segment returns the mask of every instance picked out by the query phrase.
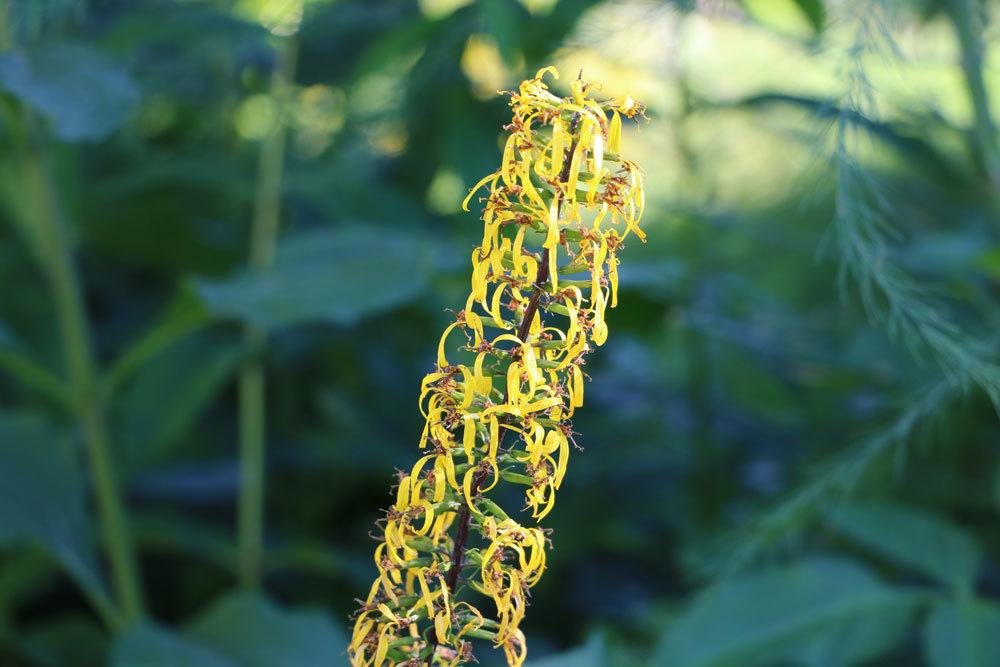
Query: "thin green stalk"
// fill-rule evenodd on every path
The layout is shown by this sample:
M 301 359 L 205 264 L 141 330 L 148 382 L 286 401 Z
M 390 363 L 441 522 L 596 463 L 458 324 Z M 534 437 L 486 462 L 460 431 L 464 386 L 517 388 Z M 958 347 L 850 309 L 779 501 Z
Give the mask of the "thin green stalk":
M 993 186 L 1000 186 L 1000 146 L 998 142 L 996 126 L 991 116 L 989 97 L 983 74 L 984 62 L 980 20 L 976 14 L 976 0 L 951 0 L 948 4 L 950 17 L 956 31 L 961 52 L 961 66 L 974 114 L 974 125 L 972 129 L 974 148 L 984 173 Z
M 266 432 L 266 385 L 261 357 L 267 342 L 267 332 L 258 327 L 247 325 L 244 334 L 247 345 L 254 353 L 242 367 L 239 378 L 239 404 L 240 486 L 237 515 L 238 527 L 238 577 L 242 587 L 255 588 L 260 585 L 264 529 Z M 272 91 L 278 104 L 278 120 L 270 136 L 265 139 L 259 157 L 250 246 L 250 266 L 253 271 L 267 272 L 273 264 L 280 221 L 281 186 L 286 145 L 286 135 L 283 118 L 289 88 L 294 69 L 295 51 L 294 43 L 289 40 L 283 53 L 282 63 L 275 71 L 272 81 Z
M 39 148 L 29 139 L 23 146 L 23 171 L 26 181 L 26 194 L 32 205 L 33 217 L 31 226 L 38 255 L 48 282 L 56 311 L 57 322 L 69 375 L 72 402 L 86 445 L 98 512 L 112 573 L 116 597 L 123 618 L 127 623 L 143 614 L 143 600 L 136 559 L 121 495 L 111 455 L 111 447 L 96 378 L 95 363 L 79 277 L 64 229 L 55 188 Z

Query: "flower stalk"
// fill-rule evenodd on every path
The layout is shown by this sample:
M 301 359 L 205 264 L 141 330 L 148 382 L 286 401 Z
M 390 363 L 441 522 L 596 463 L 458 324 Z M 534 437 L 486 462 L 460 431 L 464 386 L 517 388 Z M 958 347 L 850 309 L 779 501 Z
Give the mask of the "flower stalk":
M 620 155 L 622 119 L 643 115 L 643 106 L 628 97 L 599 101 L 590 96 L 595 86 L 577 79 L 566 99 L 552 94 L 542 78 L 559 74 L 550 66 L 509 94 L 513 114 L 500 168 L 473 187 L 462 208 L 486 185 L 483 240 L 472 253 L 472 289 L 465 305 L 440 339 L 435 370 L 423 378 L 419 404 L 426 421 L 419 443 L 424 453 L 409 472 L 399 474 L 394 503 L 387 511 L 374 555 L 379 574 L 357 614 L 349 652 L 354 667 L 441 665 L 453 667 L 474 661 L 473 640 L 485 641 L 502 650 L 510 667 L 522 666 L 528 649 L 521 629 L 530 591 L 544 573 L 549 532 L 537 524 L 550 512 L 566 472 L 573 435 L 571 417 L 583 401 L 585 356 L 607 339 L 605 308 L 617 306 L 618 254 L 629 236 L 645 239 L 639 225 L 645 203 L 640 168 Z M 524 488 L 524 508 L 534 525 L 524 525 L 488 495 L 503 481 Z M 480 611 L 478 597 L 491 599 L 496 614 Z
M 116 628 L 139 619 L 144 615 L 144 600 L 139 565 L 128 519 L 123 494 L 114 463 L 103 398 L 98 386 L 98 373 L 84 300 L 83 288 L 67 234 L 55 186 L 36 137 L 31 136 L 31 119 L 25 111 L 23 123 L 15 128 L 20 144 L 26 196 L 33 206 L 26 209 L 25 227 L 49 285 L 68 374 L 68 398 L 84 440 L 92 479 L 96 508 L 113 581 L 116 605 L 112 605 L 95 591 L 85 591 L 108 627 Z
M 249 323 L 244 330 L 245 343 L 253 355 L 241 367 L 238 381 L 239 415 L 240 486 L 237 510 L 237 568 L 240 585 L 246 588 L 256 588 L 260 586 L 264 535 L 266 437 L 266 383 L 262 358 L 267 342 L 267 332 Z M 282 62 L 273 74 L 272 90 L 278 101 L 279 116 L 271 133 L 264 141 L 260 152 L 250 242 L 250 268 L 262 273 L 270 270 L 274 260 L 280 223 L 281 189 L 287 138 L 283 115 L 294 70 L 296 51 L 295 42 L 288 41 L 282 53 Z

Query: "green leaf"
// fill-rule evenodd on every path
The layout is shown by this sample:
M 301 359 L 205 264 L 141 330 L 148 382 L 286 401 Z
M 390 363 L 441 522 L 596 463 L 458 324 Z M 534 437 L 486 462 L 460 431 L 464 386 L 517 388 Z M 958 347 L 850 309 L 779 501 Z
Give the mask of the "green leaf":
M 1000 606 L 980 600 L 974 600 L 961 605 L 943 601 L 936 605 L 928 617 L 924 630 L 924 645 L 926 656 L 931 667 L 993 667 L 1000 664 L 1000 644 L 996 641 L 1000 633 Z
M 299 667 L 305 665 L 346 665 L 346 639 L 343 633 L 323 611 L 289 611 L 278 607 L 261 596 L 249 593 L 236 593 L 221 599 L 194 623 L 190 630 L 190 635 L 205 644 L 216 647 L 242 667 Z
M 96 140 L 104 138 L 124 122 L 139 98 L 138 90 L 125 70 L 98 52 L 82 46 L 63 44 L 47 44 L 29 52 L 17 51 L 0 55 L 0 88 L 17 97 L 25 104 L 48 118 L 56 135 L 65 141 Z
M 915 608 L 909 601 L 896 605 L 889 605 L 879 613 L 876 623 L 870 614 L 847 620 L 813 636 L 801 646 L 788 652 L 789 662 L 806 667 L 841 667 L 847 665 L 867 664 L 897 644 L 904 636 L 913 621 Z
M 831 525 L 848 538 L 902 567 L 919 572 L 957 590 L 968 590 L 973 584 L 981 559 L 980 549 L 972 537 L 942 517 L 917 508 L 898 505 L 853 504 L 836 509 L 828 515 Z
M 85 0 L 8 0 L 5 4 L 5 20 L 7 24 L 5 28 L 13 38 L 14 43 L 27 43 L 34 40 L 40 33 L 53 27 L 72 22 L 80 16 L 81 6 Z
M 537 660 L 530 660 L 526 663 L 526 667 L 605 667 L 607 660 L 603 639 L 595 636 L 582 646 L 558 655 Z
M 166 629 L 150 625 L 140 625 L 130 629 L 117 639 L 113 648 L 110 663 L 112 667 L 210 667 L 240 667 L 235 663 L 216 651 L 184 638 Z
M 426 287 L 432 266 L 430 246 L 420 238 L 401 231 L 367 227 L 339 230 L 319 230 L 287 238 L 280 242 L 273 270 L 261 274 L 243 273 L 222 281 L 198 280 L 195 289 L 208 309 L 218 317 L 238 319 L 267 329 L 316 321 L 349 326 L 365 317 L 386 311 L 419 295 Z
M 86 509 L 85 478 L 71 441 L 42 419 L 31 416 L 11 413 L 0 413 L 0 546 L 31 545 L 43 548 L 74 578 L 84 591 L 105 600 L 107 595 L 96 561 L 91 522 Z
M 851 629 L 867 623 L 873 633 L 879 633 L 881 620 L 888 614 L 911 609 L 915 601 L 914 595 L 888 587 L 858 565 L 849 562 L 817 559 L 724 581 L 703 593 L 670 625 L 656 653 L 653 667 L 742 667 L 812 656 L 830 644 L 831 632 L 846 636 Z M 896 637 L 896 628 L 883 628 L 888 635 L 882 642 L 867 637 L 866 644 L 883 647 Z M 834 664 L 815 660 L 812 664 Z
M 120 392 L 114 405 L 112 413 L 122 455 L 120 459 L 129 474 L 145 469 L 151 465 L 166 460 L 172 448 L 191 432 L 199 418 L 232 378 L 245 354 L 243 345 L 215 332 L 203 332 L 176 343 L 150 360 Z
M 259 595 L 251 593 L 235 593 L 222 598 L 196 620 L 182 636 L 151 626 L 140 626 L 128 632 L 119 639 L 113 651 L 112 667 L 277 667 L 330 666 L 347 665 L 345 635 L 323 611 L 292 611 L 281 608 Z

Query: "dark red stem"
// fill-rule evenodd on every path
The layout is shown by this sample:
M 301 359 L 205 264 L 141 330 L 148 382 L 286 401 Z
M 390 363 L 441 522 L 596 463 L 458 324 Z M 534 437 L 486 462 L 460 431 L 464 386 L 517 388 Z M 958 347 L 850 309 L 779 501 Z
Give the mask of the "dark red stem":
M 455 594 L 467 547 L 471 520 L 471 497 L 463 506 L 459 512 L 457 529 L 451 559 L 451 565 L 445 580 L 451 595 Z M 538 308 L 541 297 L 550 278 L 549 262 L 550 250 L 545 247 L 537 268 L 534 283 L 534 289 L 524 313 L 517 335 L 519 340 L 526 341 L 533 320 Z M 470 491 L 472 496 L 476 494 L 489 473 L 489 469 L 484 467 L 479 470 L 473 478 Z M 564 160 L 560 178 L 562 182 L 567 181 L 572 156 L 577 146 L 574 139 Z M 429 655 L 427 665 L 432 665 L 437 646 L 434 642 Z M 571 124 L 571 132 L 575 132 L 579 121 L 579 114 L 575 114 Z M 502 447 L 507 429 L 500 431 L 498 449 Z M 561 211 L 561 200 L 558 205 Z

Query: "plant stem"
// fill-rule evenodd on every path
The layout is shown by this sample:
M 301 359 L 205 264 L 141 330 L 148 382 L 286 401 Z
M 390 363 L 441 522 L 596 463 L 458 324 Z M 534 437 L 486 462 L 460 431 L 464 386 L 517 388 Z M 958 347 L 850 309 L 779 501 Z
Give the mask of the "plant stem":
M 467 545 L 471 516 L 471 508 L 469 503 L 464 503 L 461 509 L 458 518 L 458 525 L 451 560 L 451 564 L 446 581 L 450 593 L 454 594 L 457 587 L 459 574 L 463 566 L 464 556 Z M 545 249 L 537 269 L 533 292 L 525 311 L 524 317 L 517 333 L 518 338 L 523 341 L 527 337 L 531 323 L 537 310 L 539 301 L 545 285 L 548 281 L 549 267 L 549 250 Z M 488 469 L 483 469 L 474 476 L 471 486 L 472 493 L 476 494 L 488 474 Z M 502 447 L 507 430 L 500 432 L 498 450 Z
M 471 517 L 471 498 L 461 508 L 457 519 L 458 525 L 451 558 L 451 564 L 446 579 L 446 584 L 452 596 L 456 592 L 467 546 Z M 516 334 L 519 340 L 526 341 L 542 295 L 546 289 L 550 276 L 549 266 L 550 250 L 545 248 L 537 267 L 533 291 Z M 560 175 L 560 181 L 565 183 L 568 179 L 572 156 L 577 146 L 577 140 L 573 140 L 565 157 Z M 475 496 L 490 470 L 482 468 L 473 478 L 471 485 L 471 494 Z M 427 661 L 428 666 L 432 665 L 438 644 L 433 643 Z M 498 451 L 502 449 L 507 429 L 502 429 L 499 434 Z M 576 113 L 571 123 L 571 133 L 576 131 L 580 115 Z M 561 214 L 562 201 L 557 202 L 558 210 Z
M 238 552 L 237 570 L 241 587 L 255 588 L 260 586 L 264 529 L 266 435 L 266 387 L 262 355 L 267 343 L 267 332 L 259 327 L 247 324 L 244 333 L 246 344 L 253 353 L 241 368 L 238 385 L 239 401 L 239 433 L 240 487 L 237 512 Z M 290 81 L 294 71 L 295 45 L 289 40 L 281 54 L 282 61 L 275 70 L 272 80 L 272 90 L 278 105 L 278 118 L 270 136 L 265 139 L 260 152 L 251 232 L 249 265 L 252 271 L 267 272 L 273 264 L 280 221 L 281 190 L 286 143 L 284 115 Z
M 66 237 L 55 188 L 38 147 L 28 138 L 23 147 L 24 169 L 27 191 L 34 213 L 32 228 L 36 249 L 46 275 L 55 305 L 58 326 L 69 374 L 73 408 L 85 440 L 99 517 L 109 558 L 117 601 L 124 621 L 132 621 L 143 615 L 143 599 L 135 553 L 112 458 L 109 436 L 97 383 L 93 347 L 88 328 L 81 283 Z

